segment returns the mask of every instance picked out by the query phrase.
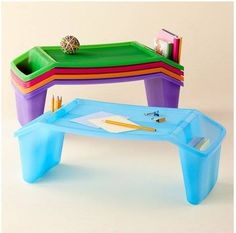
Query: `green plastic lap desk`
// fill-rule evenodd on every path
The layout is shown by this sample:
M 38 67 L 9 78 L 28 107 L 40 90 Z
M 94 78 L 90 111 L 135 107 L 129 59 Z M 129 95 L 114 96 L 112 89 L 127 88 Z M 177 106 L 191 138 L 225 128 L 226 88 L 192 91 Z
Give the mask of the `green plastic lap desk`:
M 117 43 L 93 45 L 82 45 L 76 54 L 70 55 L 63 53 L 59 46 L 43 46 L 35 47 L 15 59 L 11 63 L 11 67 L 15 74 L 21 79 L 26 82 L 31 80 L 54 68 L 87 68 L 110 67 L 122 66 L 140 64 L 161 61 L 178 69 L 183 70 L 183 66 L 160 55 L 148 47 L 137 42 L 120 42 L 122 43 Z
M 56 165 L 60 162 L 63 143 L 65 133 L 69 133 L 81 135 L 119 139 L 158 140 L 166 140 L 177 145 L 179 149 L 187 200 L 193 204 L 198 204 L 205 198 L 215 185 L 217 179 L 220 155 L 221 144 L 225 134 L 225 129 L 219 124 L 197 110 L 187 109 L 175 109 L 169 108 L 149 107 L 109 103 L 89 100 L 75 99 L 54 113 L 48 112 L 39 117 L 27 124 L 15 133 L 19 140 L 21 158 L 23 175 L 24 180 L 28 182 L 34 182 L 45 174 L 48 170 Z M 86 126 L 70 121 L 72 119 L 99 111 L 104 111 L 116 114 L 128 116 L 130 120 L 142 125 L 158 128 L 156 132 L 149 132 L 138 130 L 121 133 L 110 133 L 102 129 Z M 188 145 L 194 137 L 207 137 L 210 141 L 210 145 L 206 150 L 200 151 Z M 158 109 L 161 115 L 167 118 L 167 122 L 159 124 L 151 120 L 151 116 L 145 116 L 144 113 L 156 111 Z

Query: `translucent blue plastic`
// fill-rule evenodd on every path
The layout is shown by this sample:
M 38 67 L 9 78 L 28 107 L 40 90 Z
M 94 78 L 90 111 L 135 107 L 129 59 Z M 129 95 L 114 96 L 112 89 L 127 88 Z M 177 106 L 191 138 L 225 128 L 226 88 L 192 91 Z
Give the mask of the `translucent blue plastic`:
M 15 135 L 19 138 L 23 175 L 24 180 L 28 182 L 33 182 L 44 175 L 48 170 L 60 162 L 62 147 L 63 147 L 64 133 L 71 133 L 80 135 L 127 139 L 152 140 L 167 140 L 177 145 L 179 148 L 187 199 L 191 204 L 198 204 L 205 198 L 214 186 L 217 179 L 219 163 L 221 144 L 225 134 L 225 129 L 219 124 L 197 110 L 138 106 L 130 105 L 118 104 L 78 99 L 77 98 L 54 113 L 48 112 L 29 123 L 17 131 Z M 141 125 L 157 128 L 157 132 L 149 132 L 138 130 L 121 133 L 110 133 L 102 129 L 86 126 L 70 121 L 71 119 L 99 111 L 104 111 L 122 115 L 129 116 L 129 119 Z M 187 144 L 195 137 L 205 137 L 210 140 L 210 144 L 206 150 L 200 151 Z M 166 117 L 167 122 L 159 124 L 153 121 L 150 116 L 145 116 L 145 113 L 156 111 L 159 110 L 161 116 Z

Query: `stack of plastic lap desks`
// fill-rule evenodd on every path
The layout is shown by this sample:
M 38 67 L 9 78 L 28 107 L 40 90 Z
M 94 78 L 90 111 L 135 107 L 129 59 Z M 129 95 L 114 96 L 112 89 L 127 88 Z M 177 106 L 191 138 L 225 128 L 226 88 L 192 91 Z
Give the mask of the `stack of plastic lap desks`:
M 64 134 L 72 134 L 88 136 L 102 137 L 127 140 L 132 139 L 141 140 L 140 144 L 143 140 L 168 141 L 178 146 L 187 198 L 190 203 L 194 204 L 198 204 L 207 196 L 214 186 L 217 180 L 221 147 L 225 132 L 224 127 L 207 116 L 196 110 L 190 109 L 184 109 L 138 106 L 79 99 L 75 99 L 55 112 L 49 112 L 45 113 L 36 119 L 25 125 L 15 133 L 19 140 L 23 175 L 24 180 L 28 182 L 33 182 L 40 178 L 50 169 L 60 162 L 64 138 Z M 156 128 L 156 132 L 149 132 L 140 130 L 118 133 L 111 133 L 106 131 L 101 128 L 96 128 L 72 122 L 71 120 L 78 117 L 82 117 L 100 111 L 104 111 L 119 115 L 125 114 L 132 121 L 140 125 Z M 200 150 L 195 147 L 191 146 L 191 140 L 197 137 L 204 137 L 209 139 L 209 145 L 205 149 Z M 159 111 L 160 115 L 166 117 L 166 122 L 159 124 L 152 120 L 152 116 L 148 116 L 145 114 L 154 111 Z
M 48 88 L 56 84 L 63 85 L 100 84 L 144 80 L 147 98 L 149 106 L 178 107 L 180 86 L 183 86 L 183 66 L 158 54 L 153 50 L 143 45 L 136 42 L 124 42 L 120 43 L 93 45 L 82 45 L 76 54 L 70 55 L 63 53 L 59 46 L 35 47 L 13 60 L 11 64 L 11 80 L 15 90 L 18 119 L 21 124 L 25 124 L 43 113 L 47 91 Z

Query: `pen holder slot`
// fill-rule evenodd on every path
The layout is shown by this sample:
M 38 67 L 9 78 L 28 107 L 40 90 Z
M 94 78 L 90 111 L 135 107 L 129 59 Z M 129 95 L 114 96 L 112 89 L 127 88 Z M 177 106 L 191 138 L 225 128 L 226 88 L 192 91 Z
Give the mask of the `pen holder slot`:
M 52 62 L 48 57 L 44 56 L 40 53 L 42 53 L 37 47 L 35 48 L 24 54 L 24 55 L 16 64 L 17 69 L 26 75 L 29 75 L 43 68 L 48 65 Z

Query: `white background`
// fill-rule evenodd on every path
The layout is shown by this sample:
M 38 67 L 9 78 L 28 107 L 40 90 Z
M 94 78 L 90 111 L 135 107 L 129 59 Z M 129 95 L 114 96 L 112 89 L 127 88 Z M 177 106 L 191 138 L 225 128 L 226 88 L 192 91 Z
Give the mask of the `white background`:
M 3 132 L 3 233 L 10 233 L 155 233 L 160 232 L 171 233 L 175 232 L 210 233 L 231 233 L 233 229 L 233 66 L 233 3 L 227 3 L 105 3 L 42 3 L 3 3 L 3 74 L 2 78 Z M 185 67 L 185 86 L 181 88 L 180 107 L 198 109 L 224 125 L 227 132 L 222 148 L 218 182 L 206 200 L 198 206 L 193 206 L 187 203 L 185 196 L 180 163 L 177 148 L 169 143 L 140 141 L 110 140 L 66 135 L 61 164 L 52 170 L 41 180 L 33 185 L 25 183 L 22 179 L 18 145 L 17 139 L 13 137 L 14 131 L 20 127 L 16 117 L 14 93 L 10 83 L 10 61 L 35 45 L 56 45 L 64 35 L 71 34 L 77 36 L 82 44 L 93 44 L 135 40 L 152 47 L 153 39 L 161 27 L 183 36 L 182 63 Z M 65 103 L 77 97 L 121 103 L 147 105 L 143 81 L 128 83 L 81 86 L 55 86 L 48 91 L 46 110 L 50 107 L 49 101 L 52 94 L 62 95 Z

